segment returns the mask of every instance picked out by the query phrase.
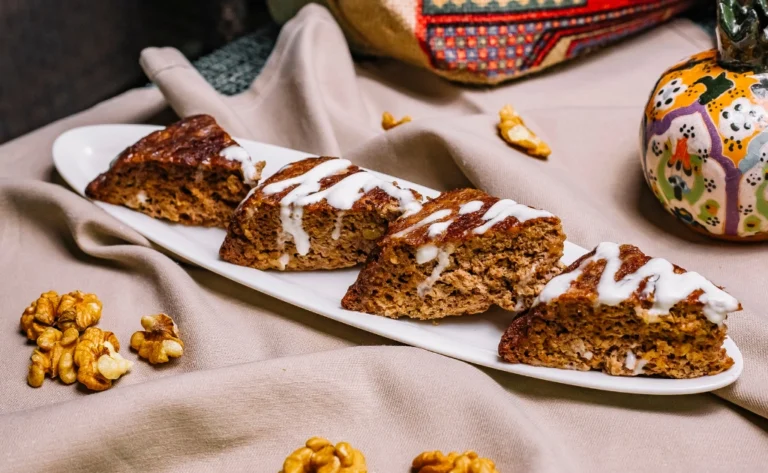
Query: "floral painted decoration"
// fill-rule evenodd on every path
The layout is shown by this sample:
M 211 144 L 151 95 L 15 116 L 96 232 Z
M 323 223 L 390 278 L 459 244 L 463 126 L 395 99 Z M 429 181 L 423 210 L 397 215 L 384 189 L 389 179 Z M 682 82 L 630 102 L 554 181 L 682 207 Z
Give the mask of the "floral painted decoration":
M 768 114 L 768 41 L 761 36 L 768 25 L 768 13 L 765 0 L 758 0 L 742 5 L 735 0 L 719 0 L 718 30 L 720 49 L 702 52 L 667 70 L 656 85 L 646 106 L 642 129 L 642 165 L 646 180 L 658 199 L 665 208 L 693 230 L 720 238 L 734 240 L 768 240 Z

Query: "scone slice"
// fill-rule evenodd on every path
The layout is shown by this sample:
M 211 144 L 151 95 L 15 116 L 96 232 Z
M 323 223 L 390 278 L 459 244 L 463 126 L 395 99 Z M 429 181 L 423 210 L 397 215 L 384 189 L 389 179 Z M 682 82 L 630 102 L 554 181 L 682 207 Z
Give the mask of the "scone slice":
M 189 117 L 148 135 L 122 152 L 110 165 L 110 169 L 97 177 L 86 187 L 86 194 L 89 198 L 128 207 L 151 216 L 187 225 L 227 227 L 234 210 L 260 178 L 264 163 L 253 158 L 207 114 Z
M 444 193 L 426 204 L 420 212 L 392 223 L 386 236 L 380 240 L 357 280 L 349 289 L 341 304 L 346 309 L 396 318 L 406 316 L 418 319 L 432 319 L 484 312 L 494 304 L 511 311 L 522 311 L 529 307 L 540 290 L 563 267 L 559 261 L 562 256 L 565 237 L 559 219 L 548 212 L 531 208 L 508 199 L 500 199 L 474 189 L 461 189 Z
M 677 378 L 689 378 L 719 373 L 731 367 L 733 362 L 723 347 L 727 329 L 724 323 L 727 314 L 742 309 L 737 300 L 699 274 L 687 271 L 660 258 L 651 258 L 633 246 L 602 242 L 598 247 L 574 263 L 561 274 L 549 282 L 530 311 L 513 322 L 503 336 L 499 348 L 500 357 L 509 362 L 581 370 L 599 370 L 612 375 L 632 376 L 643 375 Z
M 269 269 L 297 271 L 345 268 L 364 262 L 378 239 L 385 234 L 390 223 L 405 213 L 418 211 L 421 207 L 421 197 L 417 192 L 402 188 L 354 165 L 347 160 L 333 157 L 306 158 L 284 167 L 253 191 L 235 212 L 219 254 L 222 259 L 232 263 L 264 270 Z

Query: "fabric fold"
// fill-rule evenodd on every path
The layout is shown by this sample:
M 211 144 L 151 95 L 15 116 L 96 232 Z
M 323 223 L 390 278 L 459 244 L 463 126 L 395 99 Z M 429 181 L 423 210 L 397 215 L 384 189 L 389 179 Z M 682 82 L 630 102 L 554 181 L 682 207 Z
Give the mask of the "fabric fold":
M 285 456 L 315 434 L 350 443 L 365 452 L 370 472 L 406 472 L 414 456 L 425 450 L 473 450 L 495 460 L 501 472 L 624 471 L 760 471 L 768 461 L 768 332 L 762 307 L 767 303 L 761 269 L 768 264 L 763 245 L 722 244 L 690 233 L 663 210 L 644 183 L 639 162 L 637 136 L 643 106 L 657 73 L 678 59 L 712 45 L 688 22 L 678 21 L 555 72 L 496 89 L 461 88 L 394 60 L 353 61 L 339 28 L 323 8 L 309 5 L 282 29 L 276 51 L 250 90 L 232 98 L 216 93 L 176 50 L 148 49 L 141 64 L 158 87 L 135 90 L 0 147 L 0 308 L 0 356 L 7 370 L 0 383 L 0 471 L 278 471 Z M 588 247 L 605 240 L 631 243 L 708 277 L 740 299 L 745 310 L 728 319 L 729 332 L 745 356 L 745 371 L 737 383 L 714 394 L 660 397 L 594 391 L 494 371 L 394 343 L 265 296 L 205 270 L 181 263 L 68 188 L 52 168 L 51 145 L 58 134 L 77 125 L 148 122 L 168 104 L 179 114 L 212 113 L 233 135 L 319 154 L 342 154 L 356 163 L 441 190 L 471 185 L 560 215 L 570 240 Z M 18 330 L 19 315 L 40 293 L 51 289 L 66 292 L 78 289 L 98 294 L 105 307 L 99 327 L 115 332 L 134 368 L 109 391 L 95 394 L 48 379 L 39 390 L 26 386 L 25 379 L 32 347 Z M 131 334 L 140 329 L 141 315 L 168 312 L 178 323 L 185 345 L 185 356 L 164 366 L 150 366 L 127 347 Z M 506 145 L 496 134 L 497 111 L 510 102 L 555 150 L 548 161 L 534 160 Z M 382 111 L 411 115 L 415 120 L 385 133 L 378 125 Z

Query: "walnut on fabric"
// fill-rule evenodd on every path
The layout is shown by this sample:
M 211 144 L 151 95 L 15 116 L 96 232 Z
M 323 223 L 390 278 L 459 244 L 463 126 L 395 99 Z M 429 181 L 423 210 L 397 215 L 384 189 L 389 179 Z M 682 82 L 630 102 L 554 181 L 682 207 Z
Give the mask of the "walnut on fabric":
M 349 443 L 341 442 L 334 446 L 331 442 L 324 438 L 314 437 L 307 440 L 305 446 L 296 450 L 287 457 L 280 473 L 368 473 L 364 455 L 358 450 L 354 449 Z
M 509 105 L 505 105 L 499 112 L 500 121 L 498 127 L 500 136 L 508 143 L 516 147 L 521 149 L 531 156 L 534 157 L 545 159 L 551 154 L 551 150 L 548 145 L 526 126 L 520 115 Z
M 391 113 L 387 112 L 383 112 L 382 116 L 381 125 L 384 130 L 387 131 L 396 127 L 403 124 L 411 122 L 412 118 L 408 115 L 403 116 L 400 120 L 397 120 Z
M 499 473 L 493 461 L 489 459 L 480 457 L 473 451 L 468 451 L 463 453 L 451 452 L 446 455 L 439 451 L 428 451 L 422 453 L 413 460 L 412 467 L 412 473 Z
M 26 308 L 20 319 L 20 325 L 27 338 L 34 341 L 49 327 L 57 327 L 63 331 L 74 326 L 80 333 L 88 327 L 96 324 L 100 320 L 103 305 L 96 295 L 77 290 L 61 296 L 55 291 L 49 291 L 44 293 Z
M 29 385 L 33 387 L 39 387 L 43 384 L 45 376 L 49 375 L 52 379 L 58 377 L 64 384 L 73 384 L 76 380 L 76 372 L 74 364 L 74 352 L 78 342 L 79 332 L 73 326 L 62 332 L 49 326 L 37 339 L 37 347 L 33 352 L 29 369 L 28 380 Z
M 74 361 L 78 368 L 77 380 L 89 389 L 96 391 L 101 391 L 111 388 L 113 382 L 129 371 L 133 363 L 125 359 L 118 353 L 120 346 L 119 342 L 114 333 L 92 327 L 85 330 L 75 350 Z
M 137 351 L 139 356 L 146 359 L 152 364 L 165 363 L 169 361 L 169 358 L 177 358 L 182 356 L 184 348 L 184 344 L 180 337 L 180 334 L 177 326 L 171 317 L 166 314 L 162 313 L 151 316 L 143 316 L 141 319 L 141 325 L 146 330 L 135 332 L 132 336 L 130 342 L 130 347 Z

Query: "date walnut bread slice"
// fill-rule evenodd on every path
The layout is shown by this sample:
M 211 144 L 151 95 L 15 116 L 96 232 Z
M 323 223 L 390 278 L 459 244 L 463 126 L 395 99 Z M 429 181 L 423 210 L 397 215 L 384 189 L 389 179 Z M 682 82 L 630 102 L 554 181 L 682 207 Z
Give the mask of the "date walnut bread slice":
M 364 262 L 378 239 L 386 233 L 389 223 L 405 213 L 418 211 L 421 207 L 421 196 L 415 191 L 400 188 L 394 183 L 383 180 L 343 159 L 328 157 L 306 159 L 287 165 L 252 191 L 235 212 L 220 252 L 221 259 L 235 264 L 261 269 L 298 270 L 332 269 L 349 267 Z
M 600 370 L 612 375 L 632 376 L 643 375 L 677 378 L 690 378 L 720 373 L 734 364 L 723 347 L 727 329 L 724 322 L 728 313 L 742 309 L 737 300 L 696 272 L 689 272 L 662 259 L 647 256 L 634 246 L 602 242 L 597 248 L 575 262 L 561 274 L 549 282 L 530 311 L 513 322 L 502 337 L 499 348 L 500 357 L 509 362 L 581 370 Z
M 163 129 L 153 132 L 125 150 L 111 163 L 110 169 L 97 177 L 86 187 L 86 194 L 89 198 L 128 207 L 154 217 L 188 225 L 226 227 L 234 210 L 260 178 L 265 163 L 254 159 L 208 115 L 198 115 L 186 118 Z
M 349 289 L 342 301 L 343 308 L 395 318 L 406 316 L 419 319 L 431 319 L 483 312 L 495 304 L 507 310 L 516 311 L 527 309 L 544 285 L 563 267 L 559 261 L 562 255 L 565 237 L 558 218 L 546 211 L 534 209 L 507 199 L 502 200 L 475 189 L 461 189 L 448 192 L 425 204 L 420 212 L 394 222 L 385 237 L 379 241 L 357 280 Z

